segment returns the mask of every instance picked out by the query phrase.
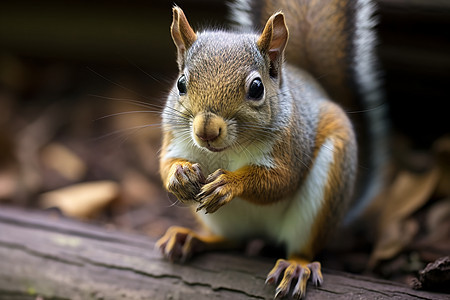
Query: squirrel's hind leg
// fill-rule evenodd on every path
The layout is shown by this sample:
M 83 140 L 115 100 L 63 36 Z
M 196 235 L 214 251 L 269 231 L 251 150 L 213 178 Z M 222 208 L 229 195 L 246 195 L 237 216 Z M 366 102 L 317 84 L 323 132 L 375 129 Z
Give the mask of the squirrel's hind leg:
M 188 228 L 172 226 L 166 232 L 156 243 L 155 247 L 159 249 L 166 258 L 171 261 L 177 261 L 184 262 L 195 254 L 197 253 L 221 249 L 234 249 L 239 247 L 238 243 L 229 240 L 220 236 L 212 235 L 201 235 Z
M 322 284 L 323 280 L 321 270 L 321 266 L 319 262 L 310 262 L 302 258 L 296 256 L 292 256 L 287 260 L 283 259 L 279 259 L 276 263 L 274 267 L 269 273 L 266 280 L 266 283 L 271 284 L 276 284 L 282 278 L 276 289 L 275 298 L 282 298 L 288 294 L 292 284 L 295 284 L 292 294 L 295 299 L 300 299 L 305 295 L 307 282 L 311 277 L 311 281 L 317 286 Z

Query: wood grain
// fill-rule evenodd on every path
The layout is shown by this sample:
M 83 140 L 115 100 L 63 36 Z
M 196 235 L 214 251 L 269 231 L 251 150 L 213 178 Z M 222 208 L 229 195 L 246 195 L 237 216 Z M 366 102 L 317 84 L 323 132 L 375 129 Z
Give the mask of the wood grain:
M 7 299 L 100 299 L 273 299 L 274 287 L 264 285 L 265 275 L 272 268 L 273 261 L 265 258 L 248 258 L 239 253 L 211 253 L 199 256 L 185 265 L 165 262 L 154 248 L 154 241 L 145 236 L 109 230 L 40 212 L 25 211 L 6 207 L 0 207 L 0 299 Z M 319 288 L 309 287 L 307 299 L 449 299 L 446 295 L 416 291 L 396 283 L 364 277 L 324 270 L 325 283 Z

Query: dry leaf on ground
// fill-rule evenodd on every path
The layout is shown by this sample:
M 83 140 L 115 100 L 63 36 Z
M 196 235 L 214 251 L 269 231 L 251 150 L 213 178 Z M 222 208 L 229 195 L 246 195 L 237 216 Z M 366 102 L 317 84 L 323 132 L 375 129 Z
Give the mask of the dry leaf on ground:
M 435 142 L 434 153 L 435 162 L 432 168 L 427 171 L 419 174 L 404 170 L 398 173 L 394 181 L 382 195 L 382 205 L 378 204 L 379 212 L 379 217 L 377 233 L 377 240 L 368 265 L 372 268 L 380 261 L 392 259 L 409 245 L 409 249 L 421 252 L 420 248 L 436 249 L 438 254 L 440 249 L 446 249 L 449 243 L 450 222 L 448 222 L 450 181 L 448 181 L 450 172 L 450 138 L 444 137 Z M 436 204 L 428 208 L 425 217 L 425 223 L 412 216 L 433 199 L 437 202 Z M 426 237 L 413 243 L 413 239 L 417 239 L 417 234 L 421 231 L 426 231 Z M 425 249 L 420 257 L 425 258 Z M 414 221 L 416 225 L 412 225 Z
M 82 179 L 85 174 L 87 170 L 86 165 L 81 158 L 70 149 L 62 144 L 58 143 L 51 143 L 45 147 L 41 152 L 41 159 L 44 165 L 49 168 L 54 170 L 66 178 L 72 181 L 77 181 Z
M 114 200 L 118 198 L 120 191 L 119 186 L 117 183 L 110 181 L 99 181 L 95 182 L 91 182 L 78 184 L 45 193 L 40 196 L 40 200 L 41 206 L 45 208 L 58 207 L 65 215 L 76 218 L 83 219 L 90 218 L 94 216 Z
M 412 228 L 411 221 L 407 219 L 428 201 L 435 189 L 439 178 L 440 170 L 436 167 L 423 174 L 416 174 L 404 171 L 399 174 L 394 182 L 384 195 L 385 206 L 381 213 L 380 221 L 378 225 L 377 240 L 368 265 L 372 268 L 376 265 L 378 261 L 389 259 L 393 257 L 397 254 L 410 242 L 417 231 Z

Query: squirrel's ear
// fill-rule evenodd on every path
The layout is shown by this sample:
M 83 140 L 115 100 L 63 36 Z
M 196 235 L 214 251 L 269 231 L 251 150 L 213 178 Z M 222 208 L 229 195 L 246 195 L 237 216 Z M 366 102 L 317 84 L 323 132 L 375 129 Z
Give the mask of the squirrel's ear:
M 183 68 L 185 55 L 186 51 L 190 48 L 197 38 L 196 34 L 190 26 L 184 13 L 180 7 L 176 6 L 173 9 L 173 21 L 171 27 L 171 32 L 172 38 L 177 48 L 178 55 L 177 62 L 181 70 Z
M 283 54 L 287 43 L 289 34 L 288 29 L 285 22 L 284 14 L 280 12 L 277 12 L 270 17 L 267 22 L 264 29 L 257 42 L 257 45 L 261 52 L 268 54 L 271 64 L 270 68 L 271 76 L 275 77 L 278 75 L 279 69 L 280 64 L 283 58 Z

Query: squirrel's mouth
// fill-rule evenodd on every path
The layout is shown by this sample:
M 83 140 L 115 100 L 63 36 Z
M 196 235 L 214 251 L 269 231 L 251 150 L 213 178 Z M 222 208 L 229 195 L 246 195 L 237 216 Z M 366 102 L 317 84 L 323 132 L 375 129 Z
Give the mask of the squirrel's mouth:
M 213 152 L 219 152 L 223 151 L 229 147 L 225 146 L 227 147 L 217 148 L 212 146 L 208 143 L 205 147 L 206 148 L 210 151 Z

